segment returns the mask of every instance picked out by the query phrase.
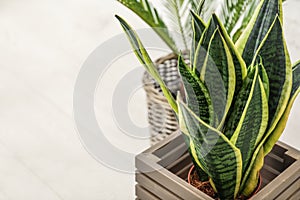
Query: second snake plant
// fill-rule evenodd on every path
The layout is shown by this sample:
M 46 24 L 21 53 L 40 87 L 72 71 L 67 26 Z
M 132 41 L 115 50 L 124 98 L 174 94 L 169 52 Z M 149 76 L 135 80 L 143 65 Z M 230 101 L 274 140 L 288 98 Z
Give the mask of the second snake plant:
M 160 85 L 165 95 L 178 118 L 181 130 L 185 137 L 190 150 L 190 154 L 203 181 L 208 180 L 221 199 L 235 199 L 241 195 L 250 196 L 257 186 L 259 177 L 259 172 L 263 165 L 264 157 L 269 153 L 284 130 L 290 111 L 295 100 L 300 91 L 300 61 L 292 66 L 291 63 L 282 28 L 283 19 L 282 14 L 282 0 L 262 0 L 256 8 L 252 17 L 236 43 L 233 42 L 226 28 L 219 18 L 214 13 L 206 25 L 197 13 L 192 13 L 193 33 L 193 44 L 190 50 L 192 61 L 190 66 L 179 55 L 178 67 L 184 86 L 184 93 L 178 93 L 176 100 L 164 83 L 136 33 L 123 19 L 117 16 L 130 41 L 136 55 L 140 61 Z

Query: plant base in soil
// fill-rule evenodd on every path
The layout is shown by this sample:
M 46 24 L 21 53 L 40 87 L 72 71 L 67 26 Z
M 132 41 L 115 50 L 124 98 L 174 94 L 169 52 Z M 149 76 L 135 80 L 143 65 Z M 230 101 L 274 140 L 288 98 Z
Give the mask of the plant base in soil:
M 203 182 L 199 180 L 199 177 L 195 170 L 193 170 L 193 172 L 191 174 L 191 182 L 190 184 L 206 194 L 212 198 L 216 200 L 220 200 L 217 193 L 214 190 L 209 181 L 207 181 Z M 241 195 L 235 200 L 247 200 L 248 198 L 243 195 Z

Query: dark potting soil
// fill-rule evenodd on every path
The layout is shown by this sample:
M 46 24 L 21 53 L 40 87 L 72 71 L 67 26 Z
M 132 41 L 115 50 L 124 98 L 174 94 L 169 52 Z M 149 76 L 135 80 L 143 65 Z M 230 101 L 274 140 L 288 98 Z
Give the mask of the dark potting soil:
M 216 200 L 220 200 L 217 193 L 214 190 L 209 181 L 207 181 L 203 182 L 199 180 L 199 177 L 195 170 L 194 170 L 191 175 L 191 185 L 195 187 L 206 194 L 212 198 Z M 247 199 L 244 195 L 240 195 L 236 200 L 247 200 Z

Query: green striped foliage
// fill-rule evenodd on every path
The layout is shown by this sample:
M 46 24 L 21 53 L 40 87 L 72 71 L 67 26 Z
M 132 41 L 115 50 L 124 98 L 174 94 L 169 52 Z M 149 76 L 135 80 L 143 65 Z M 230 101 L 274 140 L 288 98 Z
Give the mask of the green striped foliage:
M 241 53 L 246 64 L 248 67 L 252 63 L 254 56 L 262 41 L 264 39 L 272 24 L 276 15 L 279 15 L 282 22 L 282 4 L 281 0 L 264 0 L 261 1 L 249 23 L 246 28 L 246 29 L 240 37 L 236 44 L 239 51 Z
M 239 187 L 241 179 L 242 165 L 241 154 L 240 150 L 233 145 L 221 132 L 215 129 L 207 124 L 203 121 L 192 111 L 183 103 L 179 101 L 179 118 L 180 124 L 184 127 L 183 132 L 190 136 L 190 147 L 192 150 L 192 156 L 201 167 L 208 175 L 212 180 L 216 189 L 223 192 L 219 193 L 221 199 L 234 199 L 237 195 L 239 191 Z M 191 134 L 197 133 L 198 137 L 193 137 Z M 208 131 L 203 132 L 204 128 Z
M 208 90 L 205 85 L 205 84 L 200 81 L 196 74 L 191 71 L 190 67 L 185 64 L 183 59 L 180 55 L 178 63 L 179 71 L 181 75 L 185 90 L 185 94 L 184 95 L 188 105 L 189 105 L 190 109 L 206 123 L 211 124 L 213 120 L 213 108 L 210 95 L 209 94 Z
M 192 21 L 193 37 L 191 51 L 191 61 L 195 60 L 194 59 L 194 54 L 201 40 L 201 38 L 206 28 L 206 24 L 203 21 L 197 14 L 192 11 L 191 10 Z
M 281 116 L 280 120 L 277 124 L 275 128 L 272 132 L 268 137 L 265 143 L 263 144 L 265 156 L 266 155 L 272 150 L 272 148 L 275 144 L 281 135 L 284 130 L 285 127 L 292 107 L 296 98 L 300 92 L 300 62 L 299 62 L 295 64 L 293 68 L 293 82 L 291 94 L 290 93 L 288 104 L 285 108 L 284 114 Z
M 189 67 L 179 55 L 178 66 L 184 89 L 184 93 L 179 92 L 176 101 L 163 83 L 137 35 L 124 20 L 118 18 L 127 34 L 136 54 L 140 61 L 161 86 L 166 97 L 177 115 L 180 128 L 185 137 L 194 164 L 202 180 L 209 180 L 221 199 L 235 199 L 241 195 L 250 196 L 256 188 L 259 180 L 259 173 L 264 163 L 264 157 L 270 152 L 282 133 L 284 129 L 293 104 L 300 91 L 300 62 L 296 63 L 292 68 L 282 28 L 282 0 L 262 0 L 256 9 L 247 27 L 235 45 L 220 19 L 214 13 L 206 26 L 197 13 L 192 12 L 192 25 L 194 33 L 193 43 L 190 49 L 192 61 Z

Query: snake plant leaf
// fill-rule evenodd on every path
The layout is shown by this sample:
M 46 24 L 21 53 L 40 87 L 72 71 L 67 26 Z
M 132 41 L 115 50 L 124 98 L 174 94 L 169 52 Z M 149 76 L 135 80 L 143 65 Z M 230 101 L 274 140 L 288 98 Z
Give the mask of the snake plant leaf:
M 215 21 L 211 18 L 200 40 L 196 49 L 193 64 L 194 69 L 192 70 L 200 75 L 200 73 L 204 64 L 210 42 L 211 39 L 217 28 L 218 28 L 216 23 L 215 25 Z
M 127 22 L 120 17 L 116 15 L 116 17 L 119 21 L 126 34 L 137 57 L 141 63 L 149 73 L 159 84 L 164 94 L 170 105 L 175 112 L 176 114 L 178 111 L 177 104 L 170 91 L 166 86 L 164 82 L 160 76 L 156 68 L 147 52 L 137 34 L 130 26 Z
M 234 132 L 230 140 L 236 147 L 240 149 L 242 156 L 243 168 L 242 173 L 244 173 L 248 166 L 251 160 L 252 156 L 263 136 L 267 128 L 268 122 L 268 104 L 267 97 L 265 91 L 264 86 L 258 74 L 258 66 L 256 66 L 254 70 L 254 75 L 249 94 L 247 96 L 248 98 L 241 114 L 240 119 Z M 255 126 L 252 125 L 255 124 Z
M 300 61 L 299 61 L 293 66 L 292 71 L 293 69 L 293 83 L 291 95 L 292 99 L 290 100 L 295 100 L 296 96 L 298 95 L 300 91 L 299 92 L 300 88 Z
M 191 138 L 187 129 L 186 124 L 185 125 L 183 118 L 182 120 L 182 115 L 178 115 L 180 114 L 177 115 L 180 129 L 183 134 L 184 141 L 188 148 L 188 151 L 190 155 L 196 155 L 195 149 L 190 146 L 191 142 L 193 145 L 193 143 L 190 138 Z M 194 165 L 200 181 L 208 181 L 209 179 L 208 175 L 206 173 L 203 169 L 203 167 L 199 162 L 197 156 L 191 156 L 191 159 Z M 178 103 L 180 98 L 181 100 L 181 95 L 179 94 L 178 94 L 177 98 L 178 102 L 177 100 Z
M 242 88 L 237 97 L 233 106 L 233 110 L 230 114 L 226 123 L 225 131 L 224 133 L 226 137 L 236 140 L 233 135 L 234 131 L 240 130 L 244 127 L 250 126 L 247 123 L 247 121 L 251 120 L 251 125 L 254 123 L 252 119 L 256 120 L 259 119 L 257 123 L 261 126 L 252 126 L 248 129 L 244 129 L 245 132 L 250 131 L 246 136 L 251 135 L 253 136 L 252 140 L 256 139 L 255 142 L 248 139 L 242 140 L 243 133 L 241 133 L 240 140 L 239 144 L 237 141 L 236 146 L 240 148 L 243 156 L 243 171 L 244 177 L 247 177 L 250 172 L 249 170 L 245 173 L 246 169 L 251 169 L 249 165 L 252 161 L 252 166 L 256 167 L 264 161 L 259 159 L 253 160 L 249 156 L 255 155 L 254 158 L 258 157 L 257 153 L 255 148 L 262 137 L 267 125 L 268 119 L 267 113 L 268 113 L 267 97 L 265 93 L 265 88 L 268 88 L 268 80 L 262 81 L 267 78 L 262 63 L 258 64 L 259 71 L 264 77 L 261 81 L 259 80 L 260 89 L 261 97 L 261 103 L 258 107 L 249 104 L 247 111 L 250 114 L 251 108 L 255 112 L 253 115 L 248 115 L 249 119 L 242 117 L 242 113 L 246 111 L 245 107 L 247 107 L 247 97 L 251 96 L 251 89 L 253 90 L 254 84 L 257 88 L 257 77 L 255 82 L 254 76 L 256 71 L 254 67 L 249 67 L 249 72 Z M 252 173 L 250 177 L 251 181 L 250 182 L 247 178 L 243 178 L 241 189 L 245 189 L 244 194 L 247 196 L 251 194 L 256 187 L 257 183 L 257 173 L 260 169 L 260 167 L 258 171 Z M 251 145 L 248 146 L 248 150 L 244 148 L 241 144 L 248 141 Z M 254 90 L 251 97 L 258 98 L 260 94 L 255 94 Z M 248 143 L 245 143 L 246 147 L 247 147 Z M 256 161 L 256 166 L 253 162 Z M 241 118 L 245 118 L 242 121 Z M 245 124 L 246 126 L 240 126 Z M 246 181 L 248 181 L 246 185 L 245 184 Z M 256 89 L 257 92 L 260 91 Z M 238 127 L 238 122 L 240 124 Z M 253 102 L 253 100 L 250 101 Z
M 288 105 L 286 108 L 284 113 L 277 125 L 275 129 L 272 133 L 268 138 L 264 145 L 264 150 L 266 156 L 272 149 L 272 148 L 278 140 L 282 134 L 286 126 L 287 121 L 292 107 L 296 98 L 300 92 L 300 62 L 298 62 L 293 68 L 293 85 L 291 94 Z
M 267 34 L 269 30 L 273 23 L 274 18 L 279 15 L 282 22 L 282 0 L 262 0 L 256 10 L 247 27 L 237 42 L 236 45 L 246 64 L 248 67 L 252 62 L 255 54 L 261 43 Z
M 213 109 L 209 94 L 209 93 L 206 87 L 195 74 L 191 71 L 190 67 L 188 67 L 181 56 L 179 56 L 178 65 L 180 74 L 184 85 L 186 101 L 189 108 L 207 124 L 211 124 L 213 116 Z
M 237 196 L 239 191 L 239 187 L 241 179 L 242 163 L 240 150 L 233 145 L 221 132 L 215 129 L 207 124 L 195 115 L 185 104 L 178 100 L 179 114 L 179 120 L 181 125 L 184 124 L 183 127 L 186 135 L 190 135 L 190 145 L 192 152 L 192 154 L 198 165 L 206 172 L 213 182 L 216 189 L 221 199 L 235 199 Z M 206 126 L 207 132 L 202 132 L 204 126 L 205 128 Z M 201 135 L 196 138 L 192 137 L 192 135 Z
M 201 168 L 203 166 L 198 165 L 197 161 L 195 160 L 193 156 L 190 156 L 192 161 L 194 165 L 194 167 L 198 176 L 200 181 L 205 182 L 205 181 L 209 181 L 209 178 L 205 171 Z M 184 139 L 186 144 L 189 148 L 188 149 L 189 154 L 192 155 L 193 155 L 194 152 L 195 154 L 195 149 L 191 150 L 190 143 L 191 145 L 191 141 L 189 136 L 185 134 L 183 134 Z
M 250 67 L 248 70 L 247 76 L 244 81 L 243 85 L 236 98 L 234 103 L 231 108 L 231 112 L 229 113 L 227 118 L 226 121 L 226 125 L 224 130 L 224 134 L 227 138 L 231 139 L 233 135 L 238 126 L 238 122 L 239 123 L 242 116 L 243 111 L 246 106 L 247 101 L 253 84 L 255 73 L 254 67 Z
M 200 17 L 200 16 L 195 13 L 195 12 L 191 10 L 190 12 L 192 17 L 192 27 L 194 31 L 195 35 L 194 33 L 194 40 L 197 42 L 199 42 L 206 28 L 206 25 Z
M 194 59 L 194 55 L 197 47 L 206 28 L 206 25 L 202 20 L 195 12 L 191 10 L 192 22 L 193 36 L 191 52 L 191 61 L 195 60 Z
M 287 105 L 290 95 L 292 87 L 292 68 L 289 55 L 287 49 L 285 41 L 283 36 L 283 32 L 279 17 L 277 16 L 273 22 L 271 27 L 256 53 L 255 59 L 257 60 L 261 58 L 269 80 L 269 100 L 268 98 L 269 106 L 269 119 L 267 135 L 271 133 L 280 119 Z
M 264 156 L 270 151 L 274 144 L 275 138 L 277 142 L 278 134 L 282 133 L 283 127 L 289 111 L 286 112 L 286 109 L 290 110 L 289 106 L 293 106 L 288 104 L 291 95 L 293 74 L 292 69 L 287 51 L 285 42 L 283 38 L 282 27 L 278 15 L 274 21 L 270 29 L 257 52 L 256 55 L 260 55 L 267 73 L 269 80 L 269 84 L 270 91 L 268 103 L 269 107 L 269 118 L 268 127 L 264 136 L 257 147 L 257 148 L 253 154 L 253 156 L 249 166 L 245 173 L 242 181 L 241 188 L 243 188 L 248 184 L 255 185 L 248 180 L 256 180 L 251 176 L 256 176 L 260 169 L 255 165 L 264 161 L 257 159 L 257 157 L 263 147 L 264 151 L 263 150 Z M 297 73 L 294 72 L 296 78 Z M 258 60 L 259 56 L 256 56 Z M 252 171 L 255 169 L 257 171 Z
M 247 75 L 247 68 L 245 63 L 234 44 L 229 35 L 226 29 L 217 16 L 218 15 L 213 14 L 212 17 L 212 19 L 217 26 L 218 26 L 222 36 L 226 42 L 232 56 L 233 61 L 235 69 L 236 84 L 235 93 L 235 97 L 243 85 L 243 81 Z
M 269 99 L 270 87 L 270 85 L 268 75 L 266 70 L 264 66 L 263 67 L 262 58 L 261 60 L 258 66 L 259 66 L 259 75 L 261 79 L 264 86 L 265 91 L 267 98 L 268 99 Z
M 241 16 L 240 14 L 238 21 L 242 23 L 237 23 L 235 29 L 233 29 L 230 33 L 230 34 L 232 37 L 234 42 L 236 42 L 244 31 L 245 30 L 255 11 L 255 10 L 261 1 L 262 0 L 251 0 L 247 5 L 245 9 L 245 10 Z M 283 0 L 284 3 L 285 0 Z
M 153 29 L 169 47 L 174 53 L 178 52 L 178 50 L 175 42 L 168 30 L 168 28 L 166 24 L 162 18 L 158 13 L 156 8 L 150 3 L 146 0 L 141 0 L 143 1 L 137 0 L 116 0 L 131 10 L 137 15 Z
M 202 35 L 202 36 L 200 40 L 200 46 L 198 43 L 198 47 L 194 61 L 194 65 L 196 69 L 193 71 L 200 72 L 201 72 L 203 65 L 204 67 L 205 57 L 207 56 L 208 48 L 210 40 L 209 39 L 208 41 L 209 35 L 211 40 L 212 34 L 215 33 L 211 30 L 218 28 L 223 38 L 224 39 L 229 50 L 234 64 L 235 70 L 235 77 L 236 81 L 235 96 L 240 89 L 243 83 L 243 79 L 246 77 L 247 71 L 246 65 L 238 51 L 229 36 L 224 26 L 219 19 L 215 14 L 213 14 L 210 22 L 209 25 Z
M 222 36 L 218 28 L 217 28 L 211 38 L 209 45 L 208 50 L 201 73 L 201 80 L 203 80 L 209 91 L 211 98 L 216 119 L 216 127 L 221 128 L 225 121 L 226 115 L 229 110 L 234 97 L 235 89 L 235 72 L 233 60 L 229 49 L 225 40 Z
M 183 133 L 184 138 L 185 142 L 189 148 L 188 149 L 190 154 L 192 158 L 192 160 L 196 167 L 196 169 L 200 169 L 201 174 L 206 174 L 207 176 L 206 178 L 208 178 L 207 172 L 206 171 L 204 167 L 201 163 L 202 163 L 202 161 L 198 159 L 197 153 L 194 146 L 195 146 L 194 143 L 193 139 L 198 138 L 199 138 L 198 136 L 203 132 L 201 131 L 199 126 L 199 131 L 189 132 L 188 128 L 186 122 L 185 124 L 184 116 L 181 114 L 179 104 L 180 106 L 180 101 L 182 101 L 182 96 L 181 98 L 180 92 L 177 96 L 178 113 L 177 116 L 180 129 L 181 133 Z M 204 130 L 203 128 L 202 126 L 202 130 Z
M 257 149 L 255 153 L 256 156 L 252 159 L 254 162 L 253 167 L 250 171 L 249 176 L 244 176 L 243 180 L 242 178 L 242 183 L 240 189 L 241 193 L 246 196 L 250 196 L 252 195 L 254 190 L 257 188 L 259 180 L 259 172 L 263 166 L 264 162 L 264 151 L 263 147 L 261 147 Z

